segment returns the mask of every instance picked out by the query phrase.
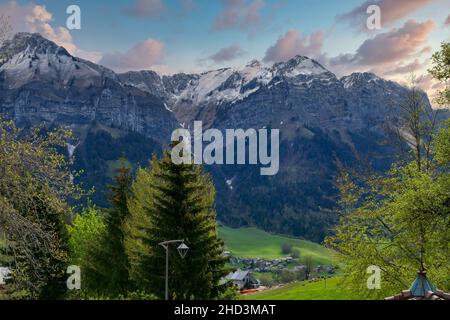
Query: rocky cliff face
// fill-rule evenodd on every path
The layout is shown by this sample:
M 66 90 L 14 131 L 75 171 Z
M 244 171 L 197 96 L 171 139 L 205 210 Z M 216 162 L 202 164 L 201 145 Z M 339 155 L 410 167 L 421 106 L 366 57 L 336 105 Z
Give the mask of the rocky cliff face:
M 111 70 L 72 56 L 63 48 L 37 34 L 19 33 L 0 50 L 0 56 L 6 57 L 0 67 L 0 111 L 2 115 L 13 119 L 22 125 L 35 125 L 40 124 L 78 126 L 88 126 L 94 122 L 107 126 L 136 132 L 152 138 L 162 143 L 167 143 L 167 138 L 177 125 L 175 117 L 164 107 L 164 103 L 158 97 L 134 87 L 128 86 L 119 81 L 118 76 Z
M 339 130 L 343 129 L 356 130 L 368 129 L 379 130 L 381 124 L 386 125 L 386 119 L 393 123 L 398 120 L 398 103 L 409 93 L 407 89 L 396 83 L 382 79 L 371 73 L 356 73 L 340 79 L 317 62 L 306 57 L 298 56 L 286 62 L 265 66 L 254 60 L 242 69 L 226 68 L 203 73 L 190 75 L 182 74 L 162 77 L 152 71 L 131 72 L 119 75 L 120 81 L 155 95 L 162 99 L 168 108 L 173 111 L 181 124 L 191 126 L 193 121 L 202 120 L 209 126 L 221 128 L 244 128 L 269 126 L 282 129 L 287 132 L 294 128 L 305 126 L 316 126 L 326 130 Z M 428 99 L 424 96 L 425 103 L 429 105 Z
M 219 166 L 207 168 L 213 175 L 218 192 L 217 207 L 220 220 L 233 226 L 256 225 L 271 231 L 289 233 L 315 240 L 321 240 L 334 220 L 335 194 L 333 178 L 336 173 L 335 158 L 349 165 L 356 163 L 357 158 L 370 158 L 376 168 L 383 170 L 389 166 L 394 150 L 384 142 L 390 138 L 385 128 L 399 122 L 400 111 L 398 106 L 408 92 L 406 88 L 370 73 L 356 73 L 340 79 L 317 62 L 306 57 L 298 56 L 287 62 L 266 66 L 257 61 L 252 61 L 242 69 L 227 68 L 198 74 L 180 74 L 172 76 L 161 76 L 152 71 L 130 72 L 119 75 L 108 69 L 72 56 L 64 49 L 36 34 L 19 34 L 0 50 L 0 56 L 5 57 L 0 64 L 0 115 L 14 119 L 22 125 L 50 124 L 71 126 L 78 133 L 82 143 L 75 151 L 78 166 L 87 170 L 91 177 L 85 180 L 99 189 L 110 180 L 99 178 L 109 171 L 123 151 L 131 162 L 144 165 L 151 152 L 160 152 L 163 145 L 168 143 L 172 131 L 177 127 L 192 128 L 193 121 L 202 120 L 205 128 L 212 127 L 220 129 L 276 128 L 281 130 L 280 173 L 272 177 L 260 177 L 258 168 L 250 166 Z

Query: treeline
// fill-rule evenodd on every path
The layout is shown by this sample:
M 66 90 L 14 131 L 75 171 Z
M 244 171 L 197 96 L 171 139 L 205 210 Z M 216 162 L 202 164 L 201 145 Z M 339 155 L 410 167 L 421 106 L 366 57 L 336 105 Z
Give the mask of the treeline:
M 185 258 L 181 260 L 176 247 L 170 249 L 169 284 L 169 299 L 211 299 L 235 297 L 235 292 L 220 280 L 226 275 L 223 241 L 219 240 L 214 206 L 215 190 L 210 178 L 200 167 L 192 165 L 176 165 L 172 163 L 169 152 L 164 153 L 162 159 L 152 158 L 148 167 L 139 169 L 134 180 L 127 166 L 120 167 L 117 171 L 115 182 L 109 189 L 110 208 L 102 209 L 92 206 L 85 207 L 79 215 L 67 204 L 86 195 L 73 181 L 76 174 L 70 170 L 69 163 L 58 151 L 71 137 L 71 133 L 60 129 L 49 132 L 39 129 L 28 131 L 19 129 L 11 122 L 0 121 L 0 263 L 12 271 L 11 279 L 5 286 L 8 299 L 163 299 L 165 291 L 165 250 L 159 243 L 168 240 L 182 240 L 190 248 Z M 67 285 L 67 267 L 76 265 L 82 273 L 80 290 L 69 291 Z
M 168 240 L 184 240 L 189 249 L 185 259 L 181 259 L 177 251 L 177 246 L 173 246 L 169 252 L 169 298 L 174 299 L 217 299 L 233 293 L 226 284 L 221 284 L 221 280 L 226 274 L 223 242 L 219 240 L 214 208 L 215 189 L 210 179 L 198 166 L 173 164 L 169 152 L 165 152 L 161 161 L 154 157 L 147 168 L 138 170 L 136 178 L 132 180 L 129 169 L 123 167 L 119 169 L 115 185 L 110 187 L 111 209 L 98 210 L 94 208 L 88 208 L 85 214 L 77 216 L 69 230 L 71 238 L 70 246 L 75 261 L 84 270 L 82 297 L 106 297 L 152 298 L 163 299 L 165 290 L 165 250 L 159 243 Z

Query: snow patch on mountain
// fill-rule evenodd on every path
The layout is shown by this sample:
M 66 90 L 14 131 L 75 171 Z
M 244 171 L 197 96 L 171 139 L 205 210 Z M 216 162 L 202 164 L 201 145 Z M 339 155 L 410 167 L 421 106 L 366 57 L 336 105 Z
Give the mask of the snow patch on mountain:
M 270 66 L 266 66 L 257 60 L 250 61 L 243 69 L 228 68 L 211 71 L 200 74 L 193 78 L 182 92 L 172 94 L 168 100 L 175 104 L 181 101 L 190 101 L 193 105 L 197 105 L 213 103 L 233 103 L 244 100 L 264 87 L 272 88 L 283 82 L 282 80 L 274 82 L 274 77 L 280 77 L 291 80 L 297 83 L 305 83 L 309 86 L 317 77 L 327 80 L 336 79 L 334 75 L 315 61 L 306 57 L 298 56 L 288 61 Z M 300 80 L 299 76 L 303 76 Z
M 271 82 L 274 76 L 272 70 L 267 67 L 263 66 L 258 60 L 253 60 L 245 66 L 243 70 L 239 71 L 241 75 L 244 80 L 244 85 L 249 83 L 254 80 L 255 80 L 259 83 L 266 85 Z
M 63 48 L 44 38 L 38 34 L 18 33 L 12 40 L 6 41 L 4 46 L 1 49 L 1 54 L 9 57 L 4 63 L 0 65 L 0 72 L 4 75 L 8 88 L 18 88 L 34 79 L 55 82 L 64 87 L 72 84 L 76 82 L 79 86 L 85 87 L 90 85 L 104 75 L 114 78 L 115 74 L 110 70 L 87 61 L 72 56 Z
M 300 75 L 317 75 L 322 74 L 328 72 L 328 71 L 317 63 L 310 59 L 304 58 L 300 60 L 299 61 L 299 62 L 287 72 L 286 71 L 285 76 L 290 77 L 296 77 Z

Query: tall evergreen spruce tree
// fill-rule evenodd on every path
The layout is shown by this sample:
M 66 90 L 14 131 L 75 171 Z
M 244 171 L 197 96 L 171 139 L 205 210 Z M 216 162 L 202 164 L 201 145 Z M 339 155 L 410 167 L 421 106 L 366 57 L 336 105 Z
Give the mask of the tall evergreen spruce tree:
M 165 288 L 165 249 L 158 244 L 166 240 L 184 240 L 189 250 L 184 260 L 179 256 L 176 245 L 170 246 L 169 263 L 169 299 L 215 299 L 227 288 L 219 284 L 221 278 L 226 274 L 224 266 L 226 260 L 223 256 L 223 242 L 219 239 L 214 208 L 215 190 L 209 176 L 202 172 L 200 166 L 173 164 L 170 155 L 167 151 L 160 162 L 153 157 L 149 174 L 150 187 L 147 192 L 153 199 L 143 205 L 144 211 L 148 218 L 149 223 L 145 228 L 145 236 L 142 240 L 145 246 L 149 248 L 148 253 L 141 259 L 140 268 L 140 273 L 145 279 L 149 289 L 160 298 L 164 298 Z
M 117 170 L 114 185 L 110 186 L 110 196 L 109 198 L 112 208 L 108 210 L 105 221 L 106 227 L 106 232 L 103 241 L 103 253 L 98 257 L 100 260 L 99 266 L 100 276 L 99 283 L 103 283 L 104 288 L 102 293 L 112 297 L 116 297 L 121 294 L 126 294 L 130 290 L 129 271 L 129 264 L 124 245 L 124 224 L 129 214 L 127 202 L 130 192 L 131 181 L 130 170 L 123 165 Z

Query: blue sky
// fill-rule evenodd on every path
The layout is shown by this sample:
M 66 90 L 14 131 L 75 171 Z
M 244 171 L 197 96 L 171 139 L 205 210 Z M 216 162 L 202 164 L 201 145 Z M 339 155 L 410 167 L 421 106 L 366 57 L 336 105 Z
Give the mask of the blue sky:
M 50 0 L 44 1 L 12 0 L 0 0 L 0 12 L 12 16 L 15 31 L 40 32 L 52 40 L 67 47 L 75 55 L 99 62 L 120 72 L 128 70 L 154 69 L 162 73 L 187 72 L 197 72 L 229 66 L 238 67 L 255 58 L 270 64 L 279 60 L 285 60 L 296 54 L 311 56 L 340 76 L 355 71 L 372 71 L 386 77 L 398 80 L 405 76 L 409 67 L 417 73 L 426 77 L 425 73 L 431 53 L 438 49 L 440 42 L 449 41 L 450 24 L 444 23 L 450 16 L 450 0 L 375 0 L 371 1 L 351 0 L 140 0 Z M 382 29 L 374 31 L 363 30 L 367 14 L 365 10 L 369 4 L 377 4 L 382 10 Z M 81 8 L 82 30 L 66 30 L 66 8 L 74 3 Z M 425 86 L 433 87 L 429 77 L 423 79 Z M 346 18 L 339 17 L 347 14 Z
M 266 49 L 277 40 L 280 35 L 291 29 L 297 29 L 306 34 L 319 30 L 333 28 L 336 15 L 350 10 L 361 2 L 357 0 L 335 1 L 313 0 L 267 1 L 262 13 L 263 19 L 270 20 L 263 23 L 264 27 L 260 34 L 251 34 L 238 28 L 217 32 L 210 30 L 213 22 L 223 9 L 222 2 L 213 0 L 196 0 L 191 12 L 184 12 L 182 5 L 179 0 L 169 0 L 165 2 L 170 9 L 160 16 L 136 17 L 124 14 L 124 8 L 133 4 L 133 0 L 93 1 L 87 0 L 81 1 L 60 0 L 56 1 L 35 1 L 36 4 L 44 5 L 54 16 L 54 25 L 64 25 L 67 18 L 65 11 L 69 4 L 78 4 L 82 11 L 82 30 L 71 32 L 76 43 L 85 50 L 100 52 L 125 51 L 130 48 L 138 42 L 148 38 L 157 39 L 165 43 L 167 47 L 168 61 L 172 65 L 182 67 L 187 60 L 192 64 L 195 60 L 203 58 L 232 43 L 239 43 L 247 53 L 238 61 L 233 62 L 237 65 L 253 58 L 261 59 Z M 355 49 L 355 41 L 354 37 L 359 35 L 346 36 L 345 26 L 341 27 L 335 33 L 328 46 L 331 52 L 338 53 L 342 52 L 341 43 L 345 43 L 349 50 Z M 28 1 L 18 1 L 24 4 Z

